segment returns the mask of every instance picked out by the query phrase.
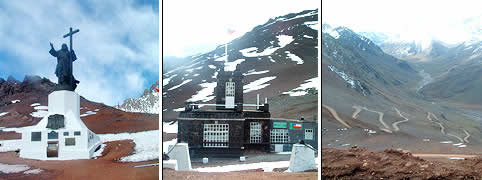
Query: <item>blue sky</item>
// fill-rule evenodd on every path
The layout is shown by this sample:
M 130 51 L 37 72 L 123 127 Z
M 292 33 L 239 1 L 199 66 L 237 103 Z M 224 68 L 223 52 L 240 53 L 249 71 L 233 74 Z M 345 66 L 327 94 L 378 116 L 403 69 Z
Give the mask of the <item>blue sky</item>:
M 158 0 L 115 0 L 55 1 L 51 0 L 43 1 L 27 0 L 25 1 L 0 1 L 0 77 L 5 79 L 10 75 L 21 81 L 25 75 L 39 75 L 57 83 L 57 78 L 54 73 L 57 60 L 49 54 L 49 42 L 53 43 L 55 48 L 59 49 L 62 43 L 68 44 L 69 39 L 61 37 L 68 32 L 70 26 L 81 30 L 73 36 L 73 44 L 78 60 L 74 62 L 74 75 L 80 82 L 76 91 L 81 95 L 92 101 L 113 105 L 120 103 L 127 98 L 138 97 L 158 79 L 159 73 L 159 19 Z

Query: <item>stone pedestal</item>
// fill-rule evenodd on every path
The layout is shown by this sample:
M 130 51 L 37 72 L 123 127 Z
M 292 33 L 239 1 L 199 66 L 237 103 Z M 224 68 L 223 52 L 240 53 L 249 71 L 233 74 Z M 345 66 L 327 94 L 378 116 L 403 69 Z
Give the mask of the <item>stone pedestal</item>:
M 294 144 L 293 147 L 291 154 L 290 160 L 289 171 L 292 172 L 302 172 L 308 170 L 316 169 L 316 165 L 314 151 L 304 145 L 300 144 Z
M 164 160 L 162 165 L 164 166 L 161 168 L 167 168 L 175 170 L 178 170 L 178 167 L 177 160 Z
M 192 170 L 190 157 L 189 155 L 189 151 L 188 144 L 186 143 L 178 143 L 178 144 L 174 146 L 170 145 L 169 148 L 170 152 L 168 155 L 170 158 L 171 159 L 177 160 L 178 169 L 181 170 Z
M 72 91 L 62 90 L 52 92 L 48 97 L 48 115 L 43 118 L 39 123 L 31 128 L 25 129 L 22 133 L 22 144 L 20 152 L 20 157 L 25 158 L 45 160 L 61 160 L 84 159 L 88 159 L 92 158 L 94 151 L 101 145 L 100 138 L 94 133 L 87 128 L 80 118 L 80 96 Z

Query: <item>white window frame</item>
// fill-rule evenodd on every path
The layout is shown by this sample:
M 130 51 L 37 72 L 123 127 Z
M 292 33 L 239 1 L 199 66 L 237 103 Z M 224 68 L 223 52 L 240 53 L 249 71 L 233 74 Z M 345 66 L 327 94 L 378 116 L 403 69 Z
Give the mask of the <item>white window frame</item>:
M 289 133 L 288 129 L 272 129 L 270 133 L 270 141 L 273 143 L 288 143 L 290 138 L 289 137 Z
M 228 147 L 229 145 L 229 124 L 204 124 L 203 139 L 203 147 Z
M 228 81 L 230 82 L 226 82 L 225 91 L 226 96 L 233 97 L 235 96 L 235 82 L 234 82 Z
M 306 141 L 307 140 L 313 140 L 314 134 L 314 133 L 313 129 L 305 129 L 305 133 L 304 133 Z
M 261 124 L 258 122 L 250 122 L 250 143 L 261 143 Z

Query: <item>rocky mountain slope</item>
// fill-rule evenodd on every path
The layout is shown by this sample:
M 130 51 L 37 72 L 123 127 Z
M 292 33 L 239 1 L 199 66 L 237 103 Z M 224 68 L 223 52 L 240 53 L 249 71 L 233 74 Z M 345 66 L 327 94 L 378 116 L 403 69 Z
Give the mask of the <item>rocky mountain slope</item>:
M 156 81 L 149 89 L 145 89 L 143 95 L 137 98 L 131 98 L 124 101 L 123 104 L 116 106 L 118 109 L 129 112 L 138 112 L 142 113 L 159 114 L 160 107 L 159 104 L 159 92 L 155 89 L 159 87 L 159 81 Z
M 482 108 L 475 106 L 459 106 L 450 102 L 434 101 L 424 94 L 433 82 L 420 74 L 423 74 L 423 68 L 420 64 L 400 59 L 388 54 L 370 39 L 344 27 L 333 28 L 328 25 L 322 25 L 322 61 L 321 65 L 322 81 L 322 146 L 341 148 L 356 144 L 363 147 L 379 150 L 393 147 L 420 151 L 465 152 L 477 152 L 481 150 L 480 139 L 475 137 L 480 137 L 482 125 L 477 119 Z M 451 48 L 437 47 L 439 54 L 432 53 L 433 57 L 443 57 Z M 437 89 L 448 89 L 443 86 L 438 86 Z M 476 68 L 470 70 L 474 75 Z M 474 78 L 473 74 L 469 77 Z
M 224 45 L 220 45 L 213 51 L 198 55 L 187 57 L 184 64 L 180 65 L 176 68 L 164 71 L 162 88 L 163 104 L 163 121 L 173 121 L 177 116 L 177 112 L 182 110 L 185 101 L 190 101 L 204 103 L 214 103 L 214 90 L 216 86 L 216 77 L 221 68 L 228 70 L 233 70 L 238 66 L 245 76 L 244 83 L 244 103 L 256 104 L 256 94 L 260 94 L 261 98 L 268 97 L 268 103 L 288 102 L 286 106 L 270 106 L 272 113 L 272 117 L 297 118 L 301 116 L 310 117 L 316 114 L 317 104 L 316 85 L 318 81 L 317 67 L 318 61 L 317 33 L 319 29 L 317 10 L 307 10 L 302 12 L 290 14 L 270 19 L 265 24 L 257 26 L 242 36 L 229 42 L 228 46 L 229 58 L 226 58 Z M 289 110 L 293 113 L 287 114 L 285 110 Z

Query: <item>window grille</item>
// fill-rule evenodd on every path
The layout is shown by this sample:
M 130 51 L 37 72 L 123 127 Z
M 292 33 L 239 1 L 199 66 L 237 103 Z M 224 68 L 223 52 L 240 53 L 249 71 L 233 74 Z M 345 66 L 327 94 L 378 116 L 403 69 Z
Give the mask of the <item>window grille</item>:
M 289 137 L 288 130 L 286 129 L 272 129 L 270 133 L 270 138 L 272 143 L 288 143 L 289 141 Z
M 308 140 L 313 140 L 313 129 L 305 129 L 305 139 Z
M 229 124 L 204 124 L 203 139 L 203 147 L 228 147 L 229 139 Z
M 234 98 L 235 94 L 235 82 L 226 82 L 226 90 L 225 88 L 226 92 L 226 96 L 233 96 Z
M 258 122 L 250 122 L 250 143 L 260 143 L 261 141 L 261 124 Z

